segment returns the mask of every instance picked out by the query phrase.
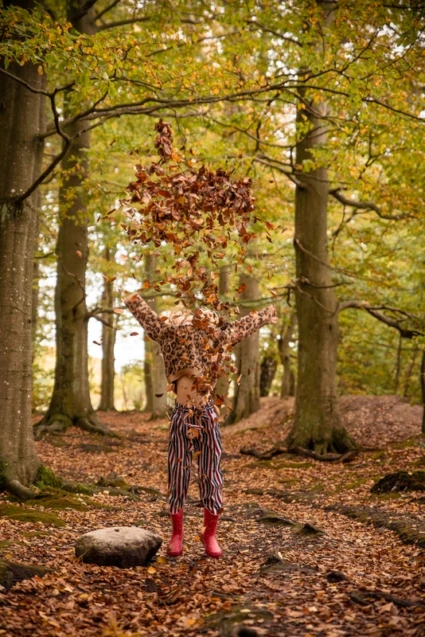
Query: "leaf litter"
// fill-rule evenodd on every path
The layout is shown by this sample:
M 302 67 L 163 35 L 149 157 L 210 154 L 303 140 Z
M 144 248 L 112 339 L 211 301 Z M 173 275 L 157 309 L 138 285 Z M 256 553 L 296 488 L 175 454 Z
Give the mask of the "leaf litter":
M 344 635 L 425 636 L 425 590 L 424 551 L 416 545 L 403 544 L 395 532 L 350 519 L 329 507 L 343 504 L 369 507 L 395 514 L 423 516 L 421 493 L 407 492 L 376 494 L 369 491 L 379 478 L 398 470 L 415 471 L 425 466 L 424 441 L 420 434 L 420 414 L 415 412 L 403 422 L 386 416 L 389 411 L 380 400 L 349 397 L 352 411 L 358 398 L 362 417 L 345 421 L 352 435 L 364 446 L 374 449 L 361 452 L 351 463 L 323 463 L 283 453 L 266 461 L 239 454 L 241 446 L 268 448 L 285 437 L 291 423 L 292 403 L 272 397 L 263 399 L 261 409 L 252 418 L 223 429 L 224 452 L 225 506 L 217 534 L 225 553 L 221 560 L 206 559 L 199 537 L 203 521 L 194 479 L 185 511 L 185 553 L 178 560 L 166 557 L 166 543 L 170 529 L 166 500 L 167 421 L 149 421 L 147 415 L 134 412 L 101 415 L 121 437 L 111 453 L 102 452 L 102 439 L 74 429 L 61 436 L 52 436 L 36 443 L 40 459 L 65 479 L 100 485 L 84 510 L 66 509 L 54 511 L 65 524 L 61 527 L 0 517 L 0 555 L 4 559 L 49 567 L 47 575 L 18 583 L 8 592 L 0 591 L 0 634 L 8 637 L 95 636 L 104 637 L 182 635 L 263 635 L 339 637 Z M 163 535 L 164 543 L 151 565 L 126 570 L 82 564 L 74 557 L 74 543 L 80 534 L 102 527 L 140 525 Z M 266 524 L 260 520 L 275 516 L 295 524 Z M 98 444 L 98 453 L 84 453 L 81 445 Z M 121 484 L 118 495 L 106 484 Z M 299 533 L 304 526 L 321 532 Z M 31 505 L 32 510 L 44 510 L 41 503 Z M 126 496 L 125 485 L 134 487 Z M 4 494 L 0 504 L 9 502 Z

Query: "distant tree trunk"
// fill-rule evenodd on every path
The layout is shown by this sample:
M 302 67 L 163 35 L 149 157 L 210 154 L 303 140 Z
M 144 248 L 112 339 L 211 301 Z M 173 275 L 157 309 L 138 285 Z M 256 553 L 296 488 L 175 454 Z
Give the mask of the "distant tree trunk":
M 154 393 L 153 384 L 153 379 L 152 362 L 153 354 L 152 350 L 153 343 L 145 333 L 144 340 L 144 380 L 146 400 L 144 405 L 143 412 L 148 413 L 153 413 L 153 397 Z
M 235 350 L 237 360 L 238 376 L 240 380 L 236 387 L 233 410 L 229 415 L 227 422 L 231 424 L 249 416 L 258 410 L 260 406 L 260 395 L 259 386 L 260 376 L 259 353 L 259 331 L 238 345 Z M 240 279 L 241 285 L 246 285 L 246 289 L 241 295 L 241 300 L 247 300 L 251 301 L 258 300 L 259 296 L 259 285 L 257 279 L 246 273 L 242 273 Z M 252 308 L 241 307 L 241 316 L 248 315 Z
M 114 351 L 116 335 L 116 322 L 115 315 L 110 313 L 104 313 L 101 318 L 105 321 L 102 325 L 102 349 L 101 386 L 101 397 L 98 409 L 104 411 L 115 410 L 114 401 L 115 360 L 114 355 Z M 102 307 L 106 309 L 112 309 L 114 300 L 113 289 L 113 282 L 105 278 L 102 297 Z M 114 257 L 113 252 L 107 245 L 104 252 L 104 257 L 106 261 L 112 261 Z
M 269 395 L 271 387 L 277 368 L 277 361 L 274 356 L 268 355 L 263 358 L 261 362 L 260 369 L 260 397 L 265 397 Z
M 413 351 L 410 362 L 407 369 L 405 377 L 403 395 L 404 397 L 408 397 L 409 393 L 410 385 L 412 374 L 416 361 L 418 352 L 419 352 L 419 348 L 416 346 Z
M 33 345 L 32 352 L 32 360 L 34 361 L 36 338 L 38 318 L 39 285 L 40 275 L 40 260 L 35 256 L 33 263 L 32 297 L 31 323 L 32 327 L 32 341 Z M 35 194 L 36 216 L 35 241 L 35 250 L 36 252 L 39 240 L 39 235 L 40 223 L 39 219 L 40 197 L 40 192 L 38 189 Z
M 148 342 L 149 367 L 150 377 L 148 375 L 148 383 L 144 386 L 146 387 L 147 403 L 152 406 L 151 413 L 151 419 L 155 419 L 164 418 L 167 413 L 167 394 L 166 390 L 167 384 L 164 362 L 159 345 L 153 341 Z M 150 283 L 155 279 L 156 257 L 151 254 L 146 254 L 145 259 L 145 277 Z M 158 313 L 158 302 L 156 298 L 149 301 L 148 302 L 152 309 Z M 149 397 L 148 390 L 151 392 Z M 145 362 L 146 360 L 146 351 L 145 353 Z
M 84 185 L 88 172 L 89 133 L 83 131 L 86 126 L 84 121 L 78 120 L 68 126 L 66 131 L 70 137 L 74 139 L 68 153 L 62 162 L 63 177 L 59 193 L 60 213 L 61 217 L 56 248 L 57 258 L 57 281 L 55 293 L 56 331 L 56 358 L 54 388 L 49 407 L 45 416 L 35 427 L 37 437 L 41 437 L 44 433 L 62 431 L 66 430 L 72 424 L 90 432 L 104 434 L 111 433 L 97 419 L 90 399 L 88 361 L 88 313 L 86 303 L 86 273 L 88 257 L 88 216 L 86 195 Z M 73 26 L 81 33 L 92 33 L 91 10 Z M 80 7 L 84 0 L 79 0 Z M 75 10 L 75 5 L 68 10 Z
M 313 450 L 317 453 L 338 452 L 342 453 L 355 448 L 355 444 L 341 425 L 336 383 L 336 365 L 338 341 L 338 302 L 334 292 L 328 255 L 327 232 L 327 217 L 329 184 L 327 167 L 319 166 L 303 172 L 302 168 L 298 168 L 295 204 L 295 230 L 296 276 L 298 283 L 295 295 L 299 332 L 298 366 L 294 424 L 288 436 L 287 444 L 290 449 L 303 448 Z M 313 101 L 306 89 L 302 88 L 298 90 L 301 98 L 297 114 L 297 125 L 302 136 L 296 146 L 296 166 L 302 167 L 304 161 L 317 162 L 313 151 L 326 143 L 326 104 Z M 304 78 L 308 81 L 308 71 L 300 72 L 299 82 L 301 86 Z M 319 55 L 323 43 L 320 39 L 317 47 Z M 328 3 L 317 3 L 329 10 Z M 329 22 L 330 16 L 323 21 Z
M 399 334 L 399 340 L 397 349 L 396 362 L 395 376 L 394 385 L 394 393 L 397 394 L 400 380 L 401 368 L 402 348 L 403 340 L 401 334 Z
M 31 405 L 32 385 L 32 293 L 35 244 L 36 239 L 37 197 L 35 192 L 20 202 L 19 196 L 24 194 L 41 172 L 43 145 L 38 136 L 44 130 L 45 96 L 30 91 L 20 84 L 1 74 L 0 79 L 1 108 L 0 113 L 0 240 L 0 467 L 0 486 L 12 489 L 12 484 L 30 484 L 34 479 L 39 462 L 34 447 L 33 439 Z M 45 76 L 38 74 L 36 66 L 28 62 L 23 65 L 13 63 L 9 65 L 8 71 L 37 89 L 45 89 Z M 13 4 L 32 10 L 33 2 L 22 0 Z
M 230 279 L 231 265 L 222 265 L 219 270 L 219 275 L 218 290 L 219 296 L 222 301 L 226 300 L 229 293 L 230 285 Z M 224 401 L 223 406 L 221 410 L 222 414 L 226 414 L 226 407 L 228 394 L 231 381 L 227 375 L 220 378 L 218 381 L 214 391 L 214 396 L 220 396 Z
M 422 422 L 422 434 L 425 434 L 425 349 L 422 354 L 422 358 L 420 372 L 420 381 L 422 397 L 422 400 L 424 407 Z
M 290 343 L 294 334 L 296 323 L 296 312 L 292 312 L 289 323 L 279 340 L 279 354 L 281 362 L 283 366 L 283 372 L 280 396 L 282 399 L 294 395 L 294 375 L 291 366 L 291 358 L 290 360 L 291 352 Z

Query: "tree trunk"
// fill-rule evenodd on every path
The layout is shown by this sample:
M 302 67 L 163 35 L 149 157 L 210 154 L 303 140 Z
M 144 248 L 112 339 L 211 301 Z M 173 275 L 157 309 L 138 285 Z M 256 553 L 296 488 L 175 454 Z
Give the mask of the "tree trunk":
M 159 345 L 155 342 L 150 340 L 148 349 L 149 361 L 150 381 L 146 386 L 146 393 L 148 398 L 148 388 L 151 393 L 147 401 L 152 406 L 151 413 L 152 420 L 166 417 L 167 411 L 167 391 L 166 393 L 167 382 L 163 357 Z M 156 258 L 153 254 L 146 254 L 145 259 L 145 277 L 151 283 L 155 278 Z M 158 300 L 155 298 L 148 302 L 151 308 L 158 313 Z M 146 359 L 146 351 L 145 353 L 145 361 Z
M 0 184 L 0 410 L 0 484 L 6 485 L 13 480 L 27 485 L 33 481 L 39 462 L 35 452 L 33 439 L 31 405 L 32 385 L 32 293 L 34 258 L 36 235 L 37 197 L 36 192 L 19 202 L 19 196 L 24 194 L 41 172 L 43 145 L 38 136 L 44 129 L 45 107 L 45 97 L 31 91 L 4 75 L 0 75 L 1 108 L 0 113 L 0 170 L 2 178 Z M 23 66 L 12 63 L 8 68 L 9 72 L 36 88 L 45 90 L 45 76 L 37 74 L 37 66 L 26 62 Z M 29 10 L 33 9 L 33 3 L 24 1 L 15 3 Z
M 228 410 L 227 405 L 227 399 L 231 382 L 231 380 L 228 375 L 219 378 L 214 391 L 214 396 L 217 397 L 218 395 L 223 402 L 221 410 L 221 415 L 225 418 Z M 226 301 L 230 288 L 230 274 L 232 265 L 222 265 L 219 270 L 219 275 L 218 290 L 219 296 L 222 301 Z
M 420 382 L 421 388 L 422 400 L 424 407 L 422 422 L 422 434 L 425 434 L 425 349 L 422 354 L 422 358 L 420 372 Z
M 279 340 L 279 354 L 281 362 L 283 366 L 283 372 L 280 396 L 282 399 L 294 395 L 294 374 L 291 368 L 291 361 L 290 357 L 291 353 L 290 343 L 293 337 L 296 324 L 296 312 L 292 312 L 289 323 Z
M 34 361 L 37 327 L 39 291 L 40 271 L 40 259 L 34 257 L 33 264 L 32 295 L 31 307 L 32 343 L 33 343 L 32 354 L 32 360 Z M 35 213 L 36 215 L 35 235 L 34 252 L 36 252 L 39 241 L 40 222 L 39 215 L 40 203 L 41 199 L 39 190 L 34 193 L 36 209 Z
M 34 427 L 38 438 L 45 433 L 65 431 L 72 424 L 90 432 L 105 434 L 111 433 L 97 420 L 91 402 L 89 387 L 88 354 L 88 315 L 86 303 L 86 273 L 88 257 L 88 216 L 86 194 L 84 185 L 88 172 L 89 133 L 81 133 L 87 124 L 83 121 L 79 120 L 67 126 L 66 133 L 74 139 L 66 156 L 62 162 L 62 182 L 59 193 L 60 221 L 56 250 L 57 258 L 57 281 L 55 293 L 56 331 L 56 359 L 53 395 L 46 416 Z M 73 26 L 81 33 L 92 33 L 92 22 L 90 11 Z
M 297 126 L 301 137 L 296 148 L 297 181 L 295 204 L 295 242 L 297 287 L 296 292 L 296 306 L 299 330 L 298 367 L 294 424 L 288 436 L 288 447 L 293 449 L 299 447 L 308 449 L 320 454 L 331 452 L 344 452 L 357 447 L 341 425 L 336 383 L 336 365 L 338 341 L 338 303 L 332 285 L 331 271 L 329 267 L 327 236 L 327 217 L 329 182 L 327 168 L 321 165 L 303 173 L 303 161 L 315 161 L 314 150 L 326 143 L 326 105 L 310 99 L 306 90 L 301 87 L 300 94 L 301 98 L 297 115 Z M 300 84 L 309 73 L 302 71 L 299 78 Z
M 260 373 L 260 397 L 264 397 L 268 396 L 270 391 L 277 368 L 277 359 L 273 356 L 266 356 L 261 360 Z
M 401 370 L 402 348 L 403 340 L 401 334 L 399 336 L 399 341 L 397 349 L 396 361 L 395 372 L 394 389 L 394 393 L 397 394 L 399 386 Z
M 101 397 L 98 409 L 104 411 L 115 410 L 114 401 L 114 390 L 115 368 L 114 364 L 115 360 L 114 356 L 115 338 L 116 338 L 115 315 L 110 313 L 101 314 L 104 322 L 102 325 L 102 356 L 101 379 Z M 113 282 L 105 278 L 102 299 L 102 308 L 110 310 L 113 306 L 114 299 L 113 290 Z M 110 248 L 106 246 L 104 256 L 106 261 L 113 261 L 113 255 Z
M 407 398 L 409 395 L 410 385 L 412 374 L 416 361 L 417 355 L 419 351 L 419 347 L 415 346 L 413 353 L 406 372 L 404 384 L 403 396 Z
M 153 343 L 145 333 L 144 338 L 144 380 L 146 400 L 144 405 L 143 412 L 148 413 L 153 413 L 153 397 L 154 393 L 153 384 L 152 357 L 153 359 Z
M 233 407 L 233 411 L 229 415 L 227 422 L 229 425 L 249 416 L 258 410 L 260 406 L 260 395 L 259 386 L 260 376 L 259 353 L 259 335 L 258 331 L 238 345 L 235 350 L 237 362 L 239 385 L 236 383 L 236 390 Z M 253 301 L 259 299 L 259 285 L 257 279 L 246 273 L 243 273 L 240 278 L 241 285 L 247 285 L 241 296 L 241 300 L 246 300 Z M 248 315 L 252 308 L 247 308 L 242 305 L 241 316 Z

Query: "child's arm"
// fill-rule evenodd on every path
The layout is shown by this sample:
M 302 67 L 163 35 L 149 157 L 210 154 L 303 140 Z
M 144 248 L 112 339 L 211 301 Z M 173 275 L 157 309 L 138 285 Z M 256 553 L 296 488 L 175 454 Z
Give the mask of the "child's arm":
M 227 323 L 226 330 L 231 344 L 235 345 L 248 338 L 263 326 L 270 323 L 277 323 L 277 313 L 276 308 L 272 305 L 256 312 L 253 312 L 232 323 Z
M 143 299 L 137 294 L 133 294 L 123 300 L 127 307 L 152 340 L 158 341 L 162 328 L 162 322 L 159 317 Z

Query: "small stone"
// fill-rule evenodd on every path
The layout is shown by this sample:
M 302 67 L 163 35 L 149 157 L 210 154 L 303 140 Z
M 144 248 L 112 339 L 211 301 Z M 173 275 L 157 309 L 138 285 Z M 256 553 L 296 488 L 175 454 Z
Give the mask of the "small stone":
M 87 533 L 79 537 L 75 546 L 75 553 L 77 558 L 81 558 L 83 562 L 96 564 L 102 566 L 116 566 L 122 568 L 127 568 L 144 565 L 152 559 L 159 549 L 162 543 L 162 538 L 153 532 L 137 527 L 115 527 L 101 529 Z

